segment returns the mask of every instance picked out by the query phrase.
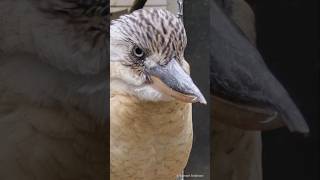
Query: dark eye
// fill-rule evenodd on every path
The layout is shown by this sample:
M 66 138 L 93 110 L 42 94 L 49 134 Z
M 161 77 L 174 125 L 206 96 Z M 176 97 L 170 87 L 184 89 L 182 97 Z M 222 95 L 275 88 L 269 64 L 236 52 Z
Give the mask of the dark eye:
M 138 47 L 134 47 L 133 50 L 133 55 L 138 58 L 140 59 L 144 57 L 145 56 L 145 52 L 143 51 L 144 50 Z

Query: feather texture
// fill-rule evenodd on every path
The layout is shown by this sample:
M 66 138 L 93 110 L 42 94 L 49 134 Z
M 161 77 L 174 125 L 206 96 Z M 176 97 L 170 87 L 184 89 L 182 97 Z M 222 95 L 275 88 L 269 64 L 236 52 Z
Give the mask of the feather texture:
M 186 165 L 192 145 L 192 131 L 191 104 L 175 102 L 143 102 L 133 97 L 116 94 L 111 94 L 110 124 L 111 128 L 110 137 L 110 144 L 111 148 L 110 152 L 111 162 L 111 180 L 118 180 L 137 179 L 146 180 L 174 180 Z

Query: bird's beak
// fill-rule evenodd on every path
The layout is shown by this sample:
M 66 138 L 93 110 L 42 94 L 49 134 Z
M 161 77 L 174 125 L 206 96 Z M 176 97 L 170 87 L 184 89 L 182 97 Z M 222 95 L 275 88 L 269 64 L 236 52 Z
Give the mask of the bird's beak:
M 189 103 L 194 103 L 198 102 L 203 104 L 207 104 L 207 103 L 204 97 L 189 75 L 184 71 L 178 62 L 173 58 L 167 65 L 163 66 L 159 65 L 152 67 L 147 70 L 151 78 L 151 82 L 153 87 L 161 92 L 174 98 L 181 101 Z

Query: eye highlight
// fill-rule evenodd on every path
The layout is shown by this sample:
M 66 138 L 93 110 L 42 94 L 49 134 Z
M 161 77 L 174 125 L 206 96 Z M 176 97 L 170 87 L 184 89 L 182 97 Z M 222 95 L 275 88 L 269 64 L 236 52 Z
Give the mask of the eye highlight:
M 143 49 L 137 46 L 135 46 L 132 51 L 132 53 L 135 57 L 139 59 L 143 59 L 145 57 L 145 53 Z

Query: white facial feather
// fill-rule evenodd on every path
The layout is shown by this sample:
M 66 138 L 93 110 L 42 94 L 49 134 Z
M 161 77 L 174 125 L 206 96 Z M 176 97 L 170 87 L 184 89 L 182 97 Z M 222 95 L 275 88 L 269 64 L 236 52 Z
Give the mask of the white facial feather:
M 144 68 L 166 63 L 165 61 L 171 60 L 174 57 L 181 59 L 181 63 L 183 67 L 187 72 L 189 71 L 187 62 L 185 62 L 183 55 L 187 40 L 183 24 L 174 14 L 162 9 L 154 9 L 146 10 L 139 10 L 129 15 L 122 16 L 119 20 L 112 21 L 110 29 L 110 67 L 111 93 L 121 93 L 135 96 L 142 100 L 151 101 L 168 101 L 173 99 L 153 88 L 150 84 L 146 83 L 147 79 L 143 73 L 138 73 Z M 131 65 L 132 61 L 130 54 L 134 46 L 138 46 L 149 51 L 149 56 L 144 59 L 144 67 L 138 67 L 139 71 Z

